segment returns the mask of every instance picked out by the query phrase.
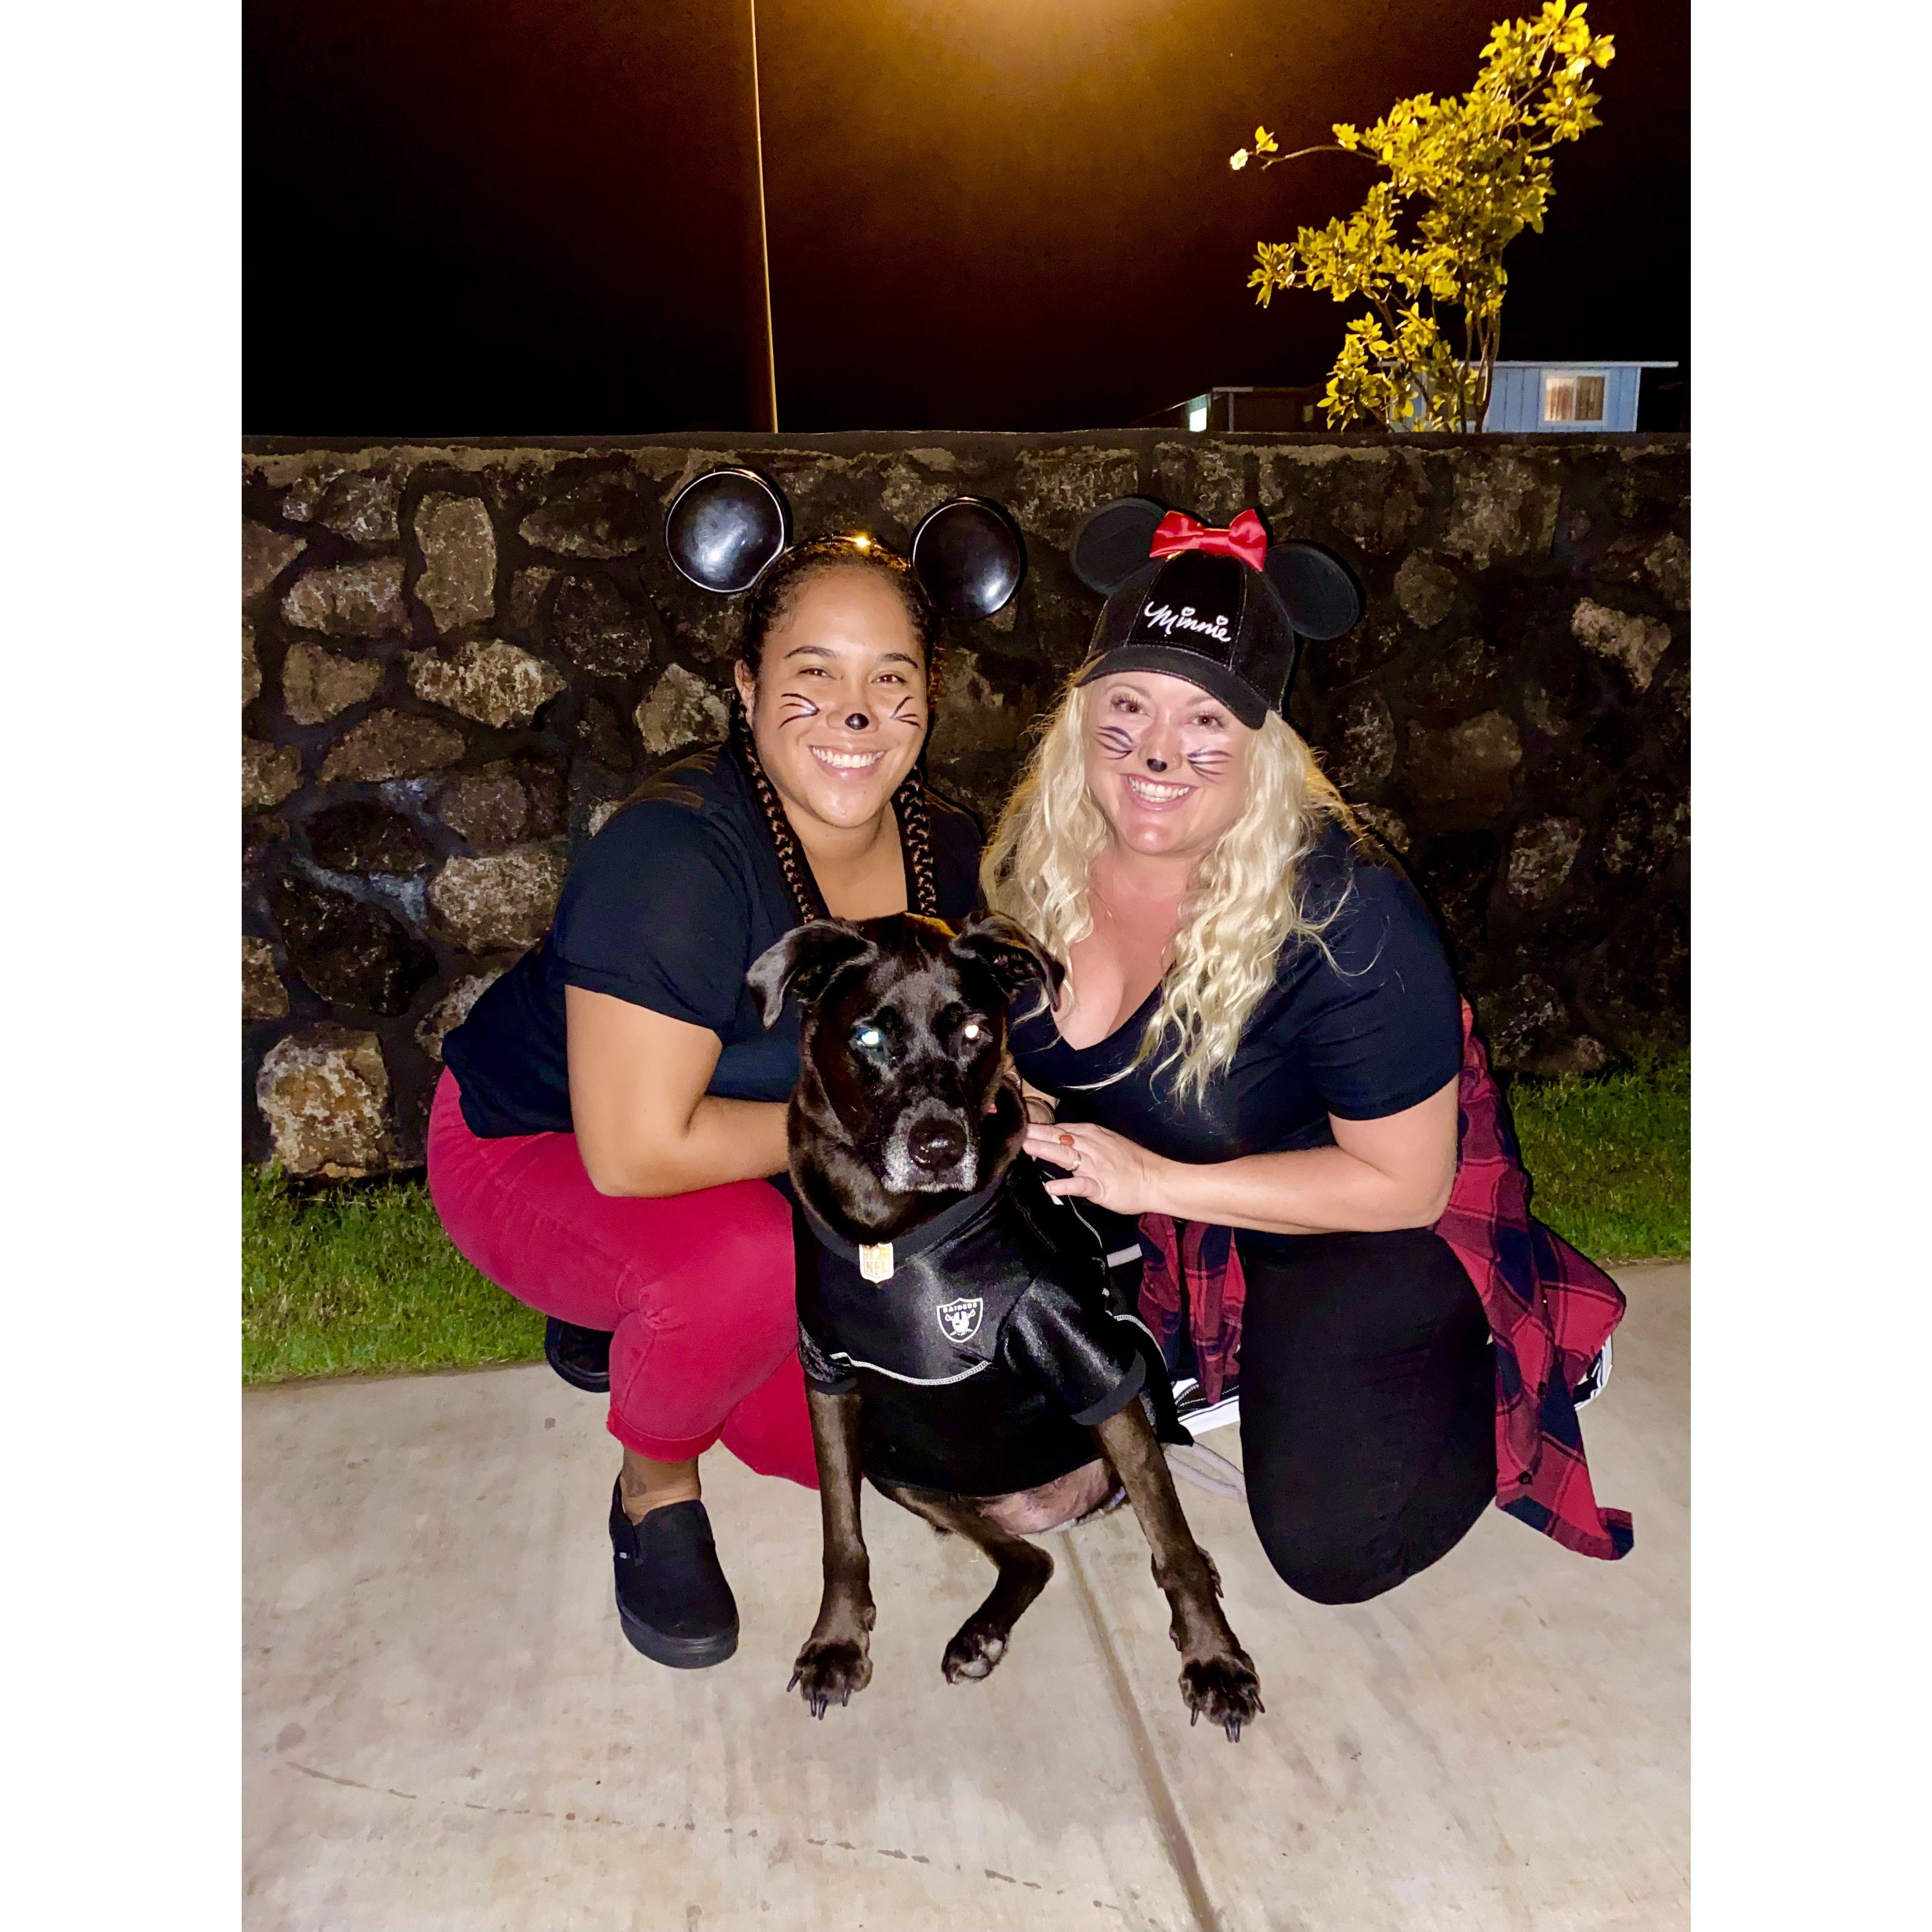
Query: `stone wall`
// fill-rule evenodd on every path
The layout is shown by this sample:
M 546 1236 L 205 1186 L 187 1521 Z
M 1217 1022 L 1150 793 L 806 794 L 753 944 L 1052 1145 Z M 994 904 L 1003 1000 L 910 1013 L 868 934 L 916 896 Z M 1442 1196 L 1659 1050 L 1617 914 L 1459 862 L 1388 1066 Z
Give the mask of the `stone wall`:
M 1087 509 L 1137 490 L 1221 522 L 1257 502 L 1279 532 L 1324 542 L 1350 559 L 1368 592 L 1364 620 L 1337 644 L 1308 646 L 1290 710 L 1345 791 L 1408 862 L 1436 908 L 1498 1063 L 1534 1071 L 1582 1069 L 1688 1037 L 1689 439 L 1179 436 L 1166 430 L 1043 436 L 913 434 L 417 446 L 247 446 L 243 486 L 243 986 L 244 1150 L 306 1172 L 346 1175 L 417 1162 L 442 1036 L 491 977 L 543 933 L 571 851 L 646 772 L 721 729 L 736 612 L 676 577 L 658 539 L 663 508 L 682 481 L 721 461 L 754 463 L 782 482 L 802 535 L 861 527 L 898 544 L 932 505 L 961 491 L 993 495 L 1013 511 L 1028 537 L 1029 576 L 1006 612 L 956 637 L 944 661 L 932 763 L 940 788 L 989 814 L 1013 777 L 1025 729 L 1082 656 L 1099 603 L 1071 574 L 1062 546 Z

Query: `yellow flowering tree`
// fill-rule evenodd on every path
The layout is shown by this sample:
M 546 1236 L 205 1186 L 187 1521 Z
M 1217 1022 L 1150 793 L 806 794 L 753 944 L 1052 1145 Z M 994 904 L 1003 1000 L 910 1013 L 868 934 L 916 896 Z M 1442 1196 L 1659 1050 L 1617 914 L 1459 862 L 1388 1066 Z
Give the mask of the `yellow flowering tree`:
M 1305 286 L 1345 304 L 1361 298 L 1368 311 L 1350 319 L 1322 400 L 1330 427 L 1366 419 L 1421 429 L 1465 431 L 1480 428 L 1489 403 L 1507 282 L 1502 250 L 1526 227 L 1540 232 L 1551 195 L 1552 149 L 1599 124 L 1589 76 L 1615 57 L 1611 37 L 1592 34 L 1582 5 L 1549 0 L 1538 15 L 1492 26 L 1475 86 L 1461 98 L 1438 100 L 1426 93 L 1400 101 L 1367 130 L 1336 123 L 1334 143 L 1284 154 L 1264 127 L 1229 162 L 1237 172 L 1257 159 L 1265 169 L 1318 152 L 1355 153 L 1385 170 L 1352 215 L 1299 230 L 1293 243 L 1259 243 L 1250 283 L 1264 308 L 1276 291 Z

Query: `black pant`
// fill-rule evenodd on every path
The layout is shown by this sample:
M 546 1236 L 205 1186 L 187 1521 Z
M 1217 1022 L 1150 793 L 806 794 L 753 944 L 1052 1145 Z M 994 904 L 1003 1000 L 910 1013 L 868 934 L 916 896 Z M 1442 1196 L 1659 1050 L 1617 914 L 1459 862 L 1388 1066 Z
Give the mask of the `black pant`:
M 1378 1595 L 1439 1559 L 1469 1530 L 1495 1493 L 1494 1368 L 1486 1319 L 1467 1274 L 1449 1246 L 1428 1230 L 1310 1236 L 1265 1252 L 1241 1245 L 1247 1286 L 1240 1354 L 1240 1434 L 1250 1514 L 1270 1563 L 1296 1592 L 1323 1604 L 1354 1603 Z

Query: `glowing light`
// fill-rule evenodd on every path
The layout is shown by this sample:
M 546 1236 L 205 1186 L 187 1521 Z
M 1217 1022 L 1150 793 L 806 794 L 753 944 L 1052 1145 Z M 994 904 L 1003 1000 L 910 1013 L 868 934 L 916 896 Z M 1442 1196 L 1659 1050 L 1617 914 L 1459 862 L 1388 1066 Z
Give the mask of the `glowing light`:
M 1204 401 L 1190 406 L 1186 425 L 1190 431 L 1197 432 L 1204 431 L 1208 425 L 1209 410 L 1208 402 Z
M 862 550 L 868 550 L 872 546 L 872 540 L 868 534 L 862 532 L 854 534 L 852 541 L 856 547 Z

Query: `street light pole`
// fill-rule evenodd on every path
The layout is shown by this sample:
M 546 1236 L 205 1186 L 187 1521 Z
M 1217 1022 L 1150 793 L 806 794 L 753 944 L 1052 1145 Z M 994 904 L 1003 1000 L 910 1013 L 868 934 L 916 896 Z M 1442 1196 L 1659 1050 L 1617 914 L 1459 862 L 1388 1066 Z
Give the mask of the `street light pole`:
M 757 158 L 758 228 L 764 293 L 765 401 L 767 430 L 776 434 L 778 423 L 768 232 L 767 230 L 755 0 L 748 0 L 751 31 L 752 70 L 753 82 L 754 140 Z

